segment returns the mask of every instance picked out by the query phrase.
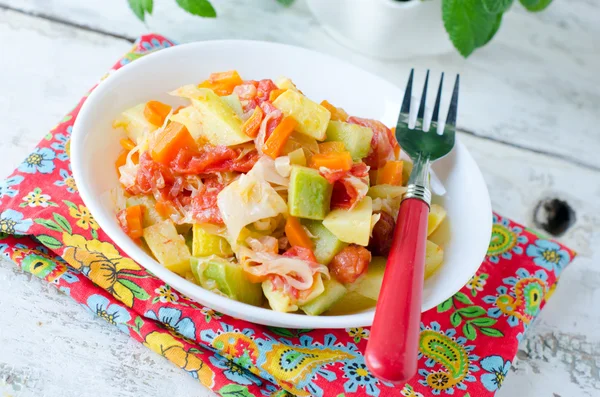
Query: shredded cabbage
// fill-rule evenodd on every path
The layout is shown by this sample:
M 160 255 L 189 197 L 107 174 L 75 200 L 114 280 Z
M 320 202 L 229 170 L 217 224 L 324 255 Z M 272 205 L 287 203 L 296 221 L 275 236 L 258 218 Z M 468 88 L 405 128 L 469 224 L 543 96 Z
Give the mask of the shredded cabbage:
M 263 180 L 276 185 L 288 187 L 289 183 L 289 173 L 287 177 L 281 175 L 277 170 L 277 164 L 275 159 L 275 161 L 267 156 L 262 156 L 256 163 L 250 172 L 254 175 L 259 179 Z
M 244 227 L 254 222 L 262 219 L 274 217 L 282 213 L 287 213 L 287 204 L 268 182 L 260 178 L 255 174 L 251 172 L 249 173 L 240 175 L 240 177 L 224 188 L 217 196 L 217 204 L 224 222 L 227 227 L 231 245 L 235 247 L 241 231 Z

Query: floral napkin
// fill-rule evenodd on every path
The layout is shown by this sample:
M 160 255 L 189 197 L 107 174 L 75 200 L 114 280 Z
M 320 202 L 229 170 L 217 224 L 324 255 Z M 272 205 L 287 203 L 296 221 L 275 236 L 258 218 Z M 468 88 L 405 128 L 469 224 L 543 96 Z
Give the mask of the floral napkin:
M 418 374 L 404 385 L 396 386 L 380 381 L 368 372 L 362 356 L 369 337 L 369 328 L 298 330 L 261 326 L 223 315 L 200 305 L 174 290 L 124 254 L 99 227 L 79 196 L 71 172 L 69 157 L 69 140 L 73 122 L 85 98 L 42 140 L 38 146 L 0 187 L 0 252 L 23 269 L 47 281 L 95 314 L 163 356 L 220 395 L 241 397 L 256 396 L 426 396 L 434 395 L 491 396 L 500 388 L 517 351 L 518 343 L 551 294 L 562 271 L 576 254 L 571 250 L 496 214 L 488 254 L 475 276 L 456 295 L 422 315 Z M 117 69 L 150 52 L 175 44 L 159 35 L 145 35 L 138 40 L 131 51 L 115 65 Z

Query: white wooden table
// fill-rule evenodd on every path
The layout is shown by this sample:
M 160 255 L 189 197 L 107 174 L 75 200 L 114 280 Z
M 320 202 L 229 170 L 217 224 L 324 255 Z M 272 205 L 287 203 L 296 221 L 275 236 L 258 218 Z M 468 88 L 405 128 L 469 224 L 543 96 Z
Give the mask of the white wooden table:
M 338 45 L 322 31 L 301 0 L 290 9 L 283 9 L 272 0 L 215 0 L 220 16 L 216 21 L 193 18 L 175 7 L 174 1 L 155 0 L 155 16 L 149 18 L 147 26 L 137 21 L 128 9 L 126 0 L 85 1 L 73 0 L 0 0 L 0 131 L 2 135 L 0 173 L 3 177 L 16 167 L 25 155 L 117 58 L 130 48 L 132 40 L 145 31 L 160 32 L 180 42 L 221 38 L 245 38 L 284 42 L 321 50 L 351 61 L 402 86 L 409 66 L 462 73 L 460 126 L 464 132 L 460 136 L 480 165 L 489 187 L 495 211 L 530 225 L 534 207 L 542 197 L 558 197 L 567 201 L 576 212 L 576 223 L 559 239 L 581 253 L 575 263 L 565 272 L 556 293 L 521 345 L 517 362 L 498 396 L 591 396 L 600 394 L 600 251 L 593 249 L 600 246 L 600 97 L 600 4 L 587 0 L 556 1 L 546 12 L 532 15 L 516 8 L 506 16 L 499 34 L 490 45 L 465 61 L 455 53 L 401 62 L 379 62 L 362 57 Z M 22 397 L 35 396 L 208 396 L 213 395 L 182 371 L 86 311 L 39 280 L 16 269 L 12 263 L 0 262 L 0 391 L 2 396 Z

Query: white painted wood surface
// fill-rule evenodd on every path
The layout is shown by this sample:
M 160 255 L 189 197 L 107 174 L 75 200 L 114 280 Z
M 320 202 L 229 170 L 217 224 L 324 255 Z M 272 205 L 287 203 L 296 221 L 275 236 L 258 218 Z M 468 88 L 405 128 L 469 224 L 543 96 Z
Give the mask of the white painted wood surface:
M 471 133 L 460 135 L 480 165 L 489 187 L 495 211 L 531 225 L 532 209 L 541 197 L 556 196 L 567 200 L 577 212 L 577 223 L 560 239 L 578 251 L 581 256 L 563 276 L 556 293 L 521 346 L 517 363 L 498 396 L 594 396 L 600 392 L 600 280 L 599 255 L 600 235 L 600 135 L 596 127 L 600 119 L 600 7 L 596 2 L 580 0 L 557 2 L 545 13 L 531 15 L 518 10 L 508 14 L 496 40 L 466 61 L 453 54 L 401 62 L 379 62 L 354 54 L 334 42 L 320 29 L 301 2 L 285 10 L 270 0 L 234 0 L 215 2 L 221 17 L 212 21 L 192 18 L 176 8 L 173 1 L 158 0 L 147 28 L 133 17 L 123 0 L 93 2 L 74 0 L 0 0 L 0 37 L 4 40 L 0 52 L 0 130 L 2 135 L 0 175 L 8 174 L 40 139 L 130 45 L 127 40 L 151 29 L 181 41 L 221 38 L 247 38 L 285 42 L 326 51 L 375 72 L 396 83 L 403 85 L 409 66 L 462 73 L 460 126 Z M 39 280 L 17 270 L 12 263 L 0 262 L 0 392 L 12 397 L 47 396 L 208 396 L 212 394 L 174 366 L 87 312 Z

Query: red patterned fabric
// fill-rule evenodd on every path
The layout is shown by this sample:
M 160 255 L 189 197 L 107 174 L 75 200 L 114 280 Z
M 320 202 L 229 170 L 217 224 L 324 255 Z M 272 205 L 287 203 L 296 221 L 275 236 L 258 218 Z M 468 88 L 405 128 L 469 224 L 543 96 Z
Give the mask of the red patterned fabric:
M 475 276 L 454 296 L 422 316 L 418 374 L 404 385 L 395 387 L 377 380 L 367 372 L 362 355 L 369 337 L 369 328 L 317 330 L 292 330 L 261 326 L 225 316 L 194 302 L 168 286 L 125 255 L 102 231 L 80 199 L 71 174 L 69 158 L 70 129 L 84 99 L 63 119 L 0 187 L 0 252 L 25 270 L 43 278 L 102 318 L 171 361 L 208 387 L 224 396 L 283 396 L 289 393 L 301 396 L 428 396 L 433 395 L 492 396 L 501 385 L 516 354 L 518 343 L 551 294 L 561 273 L 576 255 L 573 251 L 507 219 L 494 214 L 494 227 L 488 255 Z M 142 37 L 125 57 L 115 65 L 117 69 L 149 52 L 173 45 L 169 40 L 156 34 Z

